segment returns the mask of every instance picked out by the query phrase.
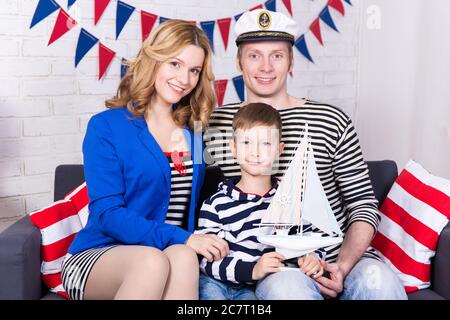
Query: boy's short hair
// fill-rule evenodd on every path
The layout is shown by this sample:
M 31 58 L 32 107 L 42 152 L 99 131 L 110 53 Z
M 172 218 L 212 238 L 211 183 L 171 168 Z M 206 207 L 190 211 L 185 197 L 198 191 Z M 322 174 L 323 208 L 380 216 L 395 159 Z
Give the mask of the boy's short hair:
M 279 137 L 281 141 L 282 120 L 279 113 L 276 109 L 269 105 L 265 103 L 249 103 L 238 110 L 234 116 L 232 124 L 233 132 L 233 136 L 237 129 L 249 129 L 258 125 L 275 126 L 279 131 Z

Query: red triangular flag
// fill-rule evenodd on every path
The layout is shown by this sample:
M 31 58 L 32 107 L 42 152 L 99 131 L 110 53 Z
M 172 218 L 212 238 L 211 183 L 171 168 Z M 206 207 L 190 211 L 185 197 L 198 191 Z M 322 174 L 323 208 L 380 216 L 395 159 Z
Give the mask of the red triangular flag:
M 115 55 L 115 52 L 100 43 L 99 44 L 99 80 L 103 77 L 106 71 Z
M 227 85 L 228 80 L 226 79 L 224 80 L 218 80 L 214 81 L 214 88 L 216 95 L 218 106 L 222 106 L 225 93 Z
M 290 0 L 282 0 L 284 4 L 291 16 L 293 16 L 291 2 Z
M 256 5 L 258 6 L 253 7 L 250 9 L 248 10 L 251 11 L 258 9 L 263 9 L 263 4 L 259 4 L 261 5 Z
M 73 19 L 62 9 L 60 9 L 60 10 L 51 35 L 48 44 L 49 45 L 58 39 L 77 24 L 77 22 Z
M 225 18 L 217 20 L 217 21 L 220 31 L 223 41 L 225 47 L 225 51 L 227 49 L 229 34 L 230 25 L 231 21 L 231 17 L 227 18 Z
M 345 10 L 343 5 L 342 0 L 329 0 L 328 5 L 336 10 L 343 16 L 345 15 Z
M 94 25 L 96 25 L 104 12 L 110 1 L 111 0 L 95 0 L 94 5 Z
M 150 33 L 157 19 L 157 15 L 144 11 L 141 11 L 141 26 L 142 38 L 142 42 L 144 42 Z
M 323 47 L 323 42 L 321 34 L 320 23 L 320 19 L 318 16 L 318 18 L 314 20 L 312 24 L 310 25 L 310 29 L 314 35 Z

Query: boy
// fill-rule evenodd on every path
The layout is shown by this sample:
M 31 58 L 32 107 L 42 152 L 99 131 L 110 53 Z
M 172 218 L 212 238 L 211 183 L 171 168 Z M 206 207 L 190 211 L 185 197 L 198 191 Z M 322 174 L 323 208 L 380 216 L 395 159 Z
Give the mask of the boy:
M 208 261 L 205 257 L 199 265 L 203 273 L 200 277 L 200 299 L 242 300 L 247 299 L 256 299 L 254 292 L 255 282 L 263 278 L 270 273 L 279 272 L 283 266 L 283 256 L 257 241 L 257 235 L 264 232 L 270 232 L 270 227 L 258 227 L 254 225 L 261 221 L 262 215 L 267 208 L 276 191 L 278 184 L 278 179 L 271 175 L 274 163 L 284 149 L 284 145 L 281 141 L 281 120 L 278 112 L 269 105 L 262 103 L 250 103 L 236 113 L 233 120 L 233 136 L 230 142 L 233 155 L 240 166 L 241 176 L 237 178 L 226 180 L 219 185 L 218 192 L 205 201 L 200 211 L 199 230 L 195 233 L 206 234 L 215 234 L 227 241 L 229 245 L 229 252 L 226 257 L 217 261 Z M 309 276 L 318 277 L 322 275 L 323 269 L 318 258 L 312 255 L 298 258 L 298 263 L 305 274 Z

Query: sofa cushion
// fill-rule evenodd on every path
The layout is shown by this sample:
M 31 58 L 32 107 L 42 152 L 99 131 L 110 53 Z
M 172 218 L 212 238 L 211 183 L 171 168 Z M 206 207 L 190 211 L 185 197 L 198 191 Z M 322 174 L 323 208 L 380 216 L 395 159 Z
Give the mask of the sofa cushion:
M 84 183 L 70 193 L 62 200 L 54 202 L 49 206 L 37 211 L 30 213 L 30 221 L 39 228 L 42 236 L 41 251 L 42 260 L 41 267 L 42 279 L 52 292 L 56 293 L 64 297 L 68 297 L 62 285 L 61 276 L 61 271 L 62 263 L 70 245 L 78 231 L 85 226 L 87 220 L 89 199 L 88 198 L 86 184 Z
M 381 220 L 378 231 L 371 245 L 378 250 L 382 258 L 397 274 L 405 286 L 406 292 L 411 293 L 430 286 L 431 259 L 435 254 L 440 233 L 447 223 L 450 216 L 450 181 L 431 174 L 416 162 L 410 160 L 393 185 L 381 207 Z

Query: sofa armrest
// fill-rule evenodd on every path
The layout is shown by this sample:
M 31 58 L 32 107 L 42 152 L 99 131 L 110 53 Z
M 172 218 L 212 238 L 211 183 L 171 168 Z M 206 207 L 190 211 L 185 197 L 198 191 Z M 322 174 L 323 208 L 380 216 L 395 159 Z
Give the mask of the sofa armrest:
M 450 300 L 450 234 L 450 223 L 449 222 L 445 228 L 442 231 L 439 238 L 439 242 L 437 248 L 436 254 L 434 258 L 433 269 L 433 278 L 432 282 L 433 286 L 433 290 L 439 294 L 446 299 Z
M 40 299 L 42 296 L 42 288 L 40 268 L 41 264 L 40 248 L 41 246 L 41 232 L 30 221 L 28 216 L 25 216 L 2 232 L 0 235 L 0 299 Z

